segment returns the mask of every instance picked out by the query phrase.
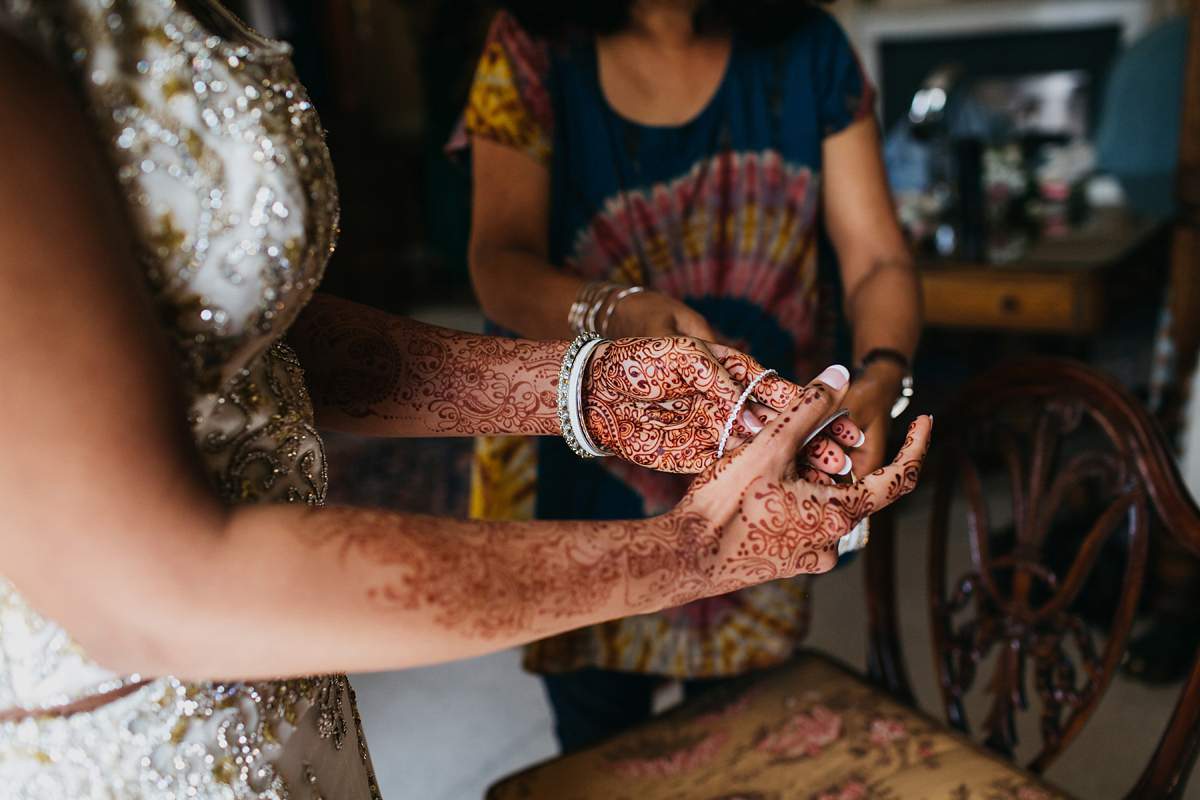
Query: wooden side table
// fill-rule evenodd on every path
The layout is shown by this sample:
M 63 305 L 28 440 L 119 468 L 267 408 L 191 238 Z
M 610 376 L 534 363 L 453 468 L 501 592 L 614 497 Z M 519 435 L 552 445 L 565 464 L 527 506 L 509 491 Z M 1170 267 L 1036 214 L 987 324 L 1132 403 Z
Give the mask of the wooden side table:
M 1097 212 L 1085 227 L 1061 236 L 1037 241 L 1020 260 L 1006 265 L 980 265 L 944 259 L 918 259 L 917 264 L 923 288 L 925 326 L 1016 333 L 1047 333 L 1086 337 L 1098 332 L 1121 297 L 1145 287 L 1147 280 L 1158 284 L 1163 280 L 1142 262 L 1164 238 L 1165 226 L 1116 211 Z

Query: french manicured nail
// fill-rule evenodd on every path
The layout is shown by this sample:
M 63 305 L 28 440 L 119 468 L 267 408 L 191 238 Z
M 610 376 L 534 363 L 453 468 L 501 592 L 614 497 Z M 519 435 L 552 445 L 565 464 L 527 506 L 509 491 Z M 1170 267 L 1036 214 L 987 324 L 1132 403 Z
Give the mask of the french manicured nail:
M 866 438 L 864 432 L 860 431 L 858 439 L 854 447 L 858 447 L 864 444 Z
M 742 419 L 744 423 L 753 433 L 757 433 L 762 430 L 763 424 L 754 413 L 747 409 L 742 410 Z
M 852 462 L 847 458 L 841 470 L 839 470 L 837 474 L 841 476 L 847 475 L 853 468 Z
M 824 383 L 837 391 L 842 388 L 848 383 L 850 376 L 849 370 L 845 367 L 836 363 L 827 368 L 817 376 L 816 380 Z

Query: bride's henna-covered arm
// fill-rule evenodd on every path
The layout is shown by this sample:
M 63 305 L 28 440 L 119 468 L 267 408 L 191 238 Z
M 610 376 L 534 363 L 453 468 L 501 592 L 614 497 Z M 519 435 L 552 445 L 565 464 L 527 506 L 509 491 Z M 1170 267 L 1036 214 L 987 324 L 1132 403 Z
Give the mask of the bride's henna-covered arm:
M 288 338 L 303 363 L 318 422 L 323 427 L 362 434 L 404 436 L 503 434 L 560 435 L 556 394 L 560 366 L 568 346 L 566 342 L 511 339 L 477 335 L 430 326 L 341 299 L 319 295 L 301 315 Z M 591 354 L 582 392 L 586 424 L 597 443 L 628 461 L 666 471 L 696 473 L 715 461 L 718 439 L 750 372 L 761 372 L 763 368 L 739 353 L 687 337 L 625 339 L 600 344 Z M 757 396 L 782 403 L 799 388 L 777 378 L 762 382 Z M 748 438 L 754 431 L 739 417 L 731 433 Z
M 183 619 L 172 620 L 170 631 L 189 630 L 187 637 L 174 636 L 171 669 L 191 677 L 222 675 L 242 677 L 351 669 L 356 671 L 413 666 L 481 654 L 607 619 L 648 612 L 797 573 L 827 571 L 836 561 L 837 540 L 860 519 L 913 489 L 930 431 L 929 420 L 921 417 L 896 461 L 851 486 L 825 486 L 795 479 L 792 455 L 800 435 L 829 413 L 827 402 L 815 413 L 805 413 L 803 399 L 790 406 L 761 436 L 702 474 L 681 504 L 664 515 L 636 521 L 464 521 L 382 511 L 277 507 L 240 510 L 223 539 L 218 563 L 197 571 L 206 584 L 179 587 Z M 213 619 L 212 606 L 245 585 L 256 585 L 256 624 L 252 630 L 230 629 L 220 614 Z M 209 644 L 219 634 L 228 646 L 214 649 Z M 307 647 L 292 646 L 301 632 Z M 263 575 L 260 564 L 270 561 L 272 569 Z
M 481 654 L 596 622 L 651 611 L 798 572 L 827 570 L 836 560 L 836 542 L 858 519 L 912 489 L 929 434 L 929 420 L 921 417 L 897 461 L 851 486 L 826 486 L 796 479 L 794 456 L 803 438 L 839 404 L 844 393 L 809 388 L 756 437 L 700 475 L 682 504 L 664 515 L 638 521 L 478 522 L 372 510 L 274 505 L 233 507 L 214 517 L 192 513 L 170 518 L 174 524 L 146 524 L 143 519 L 105 532 L 108 541 L 134 542 L 120 563 L 120 591 L 96 592 L 73 633 L 112 670 L 152 675 L 172 674 L 189 679 L 245 678 L 408 667 Z M 232 624 L 249 607 L 254 609 L 254 625 Z
M 367 434 L 398 436 L 444 436 L 510 433 L 540 435 L 559 433 L 554 387 L 567 342 L 540 342 L 476 335 L 428 325 L 345 300 L 318 294 L 290 331 L 288 341 L 300 356 L 319 425 L 331 429 Z
M 334 562 L 355 588 L 368 612 L 395 615 L 416 614 L 432 627 L 457 637 L 518 643 L 612 617 L 660 609 L 721 591 L 707 568 L 708 556 L 721 548 L 716 529 L 698 513 L 676 512 L 634 522 L 598 521 L 470 522 L 436 517 L 329 508 L 304 538 L 317 551 L 317 559 Z

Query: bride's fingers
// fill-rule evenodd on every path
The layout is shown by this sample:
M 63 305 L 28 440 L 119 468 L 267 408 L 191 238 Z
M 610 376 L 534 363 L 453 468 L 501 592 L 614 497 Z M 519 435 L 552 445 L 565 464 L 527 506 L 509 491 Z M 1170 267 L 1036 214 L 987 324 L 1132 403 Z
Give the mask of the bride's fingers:
M 752 395 L 763 404 L 773 409 L 784 409 L 799 396 L 803 387 L 776 375 L 769 375 L 760 381 Z
M 915 488 L 928 447 L 932 429 L 932 417 L 920 416 L 911 424 L 903 446 L 892 463 L 881 468 L 853 484 L 839 487 L 847 496 L 846 507 L 860 509 L 864 516 L 888 505 Z
M 800 469 L 799 474 L 799 480 L 826 485 L 834 485 L 833 478 L 829 475 L 808 464 L 803 464 Z
M 736 376 L 732 375 L 713 351 L 715 349 L 726 349 L 717 344 L 695 341 L 688 343 L 700 350 L 707 349 L 704 353 L 695 353 L 695 357 L 716 362 L 717 372 L 710 378 L 704 378 L 703 385 L 693 384 L 691 388 L 703 392 L 711 407 L 710 412 L 719 430 L 724 430 L 727 425 L 731 436 L 735 434 L 745 437 L 753 436 L 762 426 L 753 415 L 747 416 L 741 408 L 732 419 L 730 417 L 742 395 L 745 384 L 739 382 Z
M 832 440 L 843 447 L 860 447 L 865 441 L 865 435 L 857 425 L 847 416 L 840 416 L 829 426 L 825 433 Z
M 779 412 L 774 409 L 759 403 L 753 400 L 746 402 L 742 417 L 749 427 L 757 433 L 761 429 L 777 416 Z

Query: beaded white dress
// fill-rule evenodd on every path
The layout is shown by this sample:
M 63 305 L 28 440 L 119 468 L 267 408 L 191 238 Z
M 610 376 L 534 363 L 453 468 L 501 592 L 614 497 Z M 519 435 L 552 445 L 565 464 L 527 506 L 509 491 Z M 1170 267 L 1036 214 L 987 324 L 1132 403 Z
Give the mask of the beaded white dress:
M 187 0 L 191 14 L 170 0 L 0 0 L 0 28 L 22 40 L 63 72 L 90 113 L 126 200 L 140 256 L 165 327 L 177 345 L 190 395 L 189 417 L 197 445 L 220 492 L 228 502 L 321 502 L 325 492 L 324 458 L 299 366 L 279 338 L 313 291 L 333 245 L 338 215 L 336 189 L 320 123 L 291 67 L 288 46 L 257 36 L 211 0 Z M 112 674 L 95 663 L 64 630 L 32 608 L 12 584 L 0 577 L 0 798 L 123 800 L 269 800 L 357 800 L 378 797 L 351 690 L 343 675 L 274 682 L 197 684 Z

